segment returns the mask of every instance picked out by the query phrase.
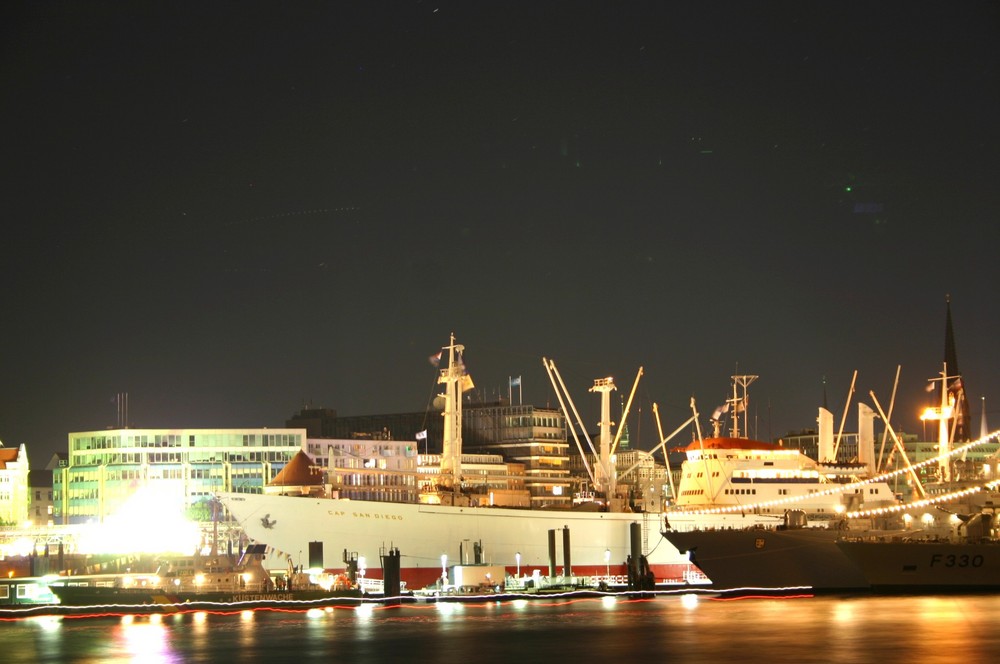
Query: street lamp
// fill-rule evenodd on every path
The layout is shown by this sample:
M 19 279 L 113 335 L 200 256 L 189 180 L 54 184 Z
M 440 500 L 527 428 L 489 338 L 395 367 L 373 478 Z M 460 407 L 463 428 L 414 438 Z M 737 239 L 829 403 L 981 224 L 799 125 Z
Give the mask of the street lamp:
M 610 561 L 611 553 L 609 548 L 604 551 L 604 556 L 606 564 L 606 573 L 608 578 L 610 578 Z
M 521 556 L 520 552 L 516 552 L 515 555 L 516 562 L 517 568 L 517 577 L 519 578 L 521 574 L 520 572 Z

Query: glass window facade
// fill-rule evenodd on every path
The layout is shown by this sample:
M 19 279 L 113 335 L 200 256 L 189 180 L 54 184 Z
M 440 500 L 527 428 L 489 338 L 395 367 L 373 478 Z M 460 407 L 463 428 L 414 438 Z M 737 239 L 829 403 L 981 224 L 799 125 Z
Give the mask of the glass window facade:
M 189 506 L 219 491 L 259 493 L 298 451 L 305 448 L 306 433 L 304 429 L 126 430 L 70 433 L 68 463 L 53 472 L 53 501 L 55 523 L 81 523 L 101 520 L 121 509 L 140 488 L 151 487 L 173 494 Z

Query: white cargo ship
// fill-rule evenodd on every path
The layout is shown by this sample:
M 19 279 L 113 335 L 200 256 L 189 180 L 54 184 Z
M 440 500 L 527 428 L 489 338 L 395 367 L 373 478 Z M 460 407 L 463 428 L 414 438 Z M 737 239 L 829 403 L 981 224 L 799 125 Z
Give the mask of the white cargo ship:
M 887 485 L 866 483 L 849 474 L 833 482 L 823 468 L 799 452 L 739 436 L 739 403 L 746 404 L 746 381 L 740 395 L 734 378 L 730 437 L 710 437 L 689 444 L 675 504 L 659 511 L 627 512 L 626 501 L 617 495 L 611 444 L 608 390 L 594 389 L 602 393 L 601 441 L 594 476 L 600 508 L 592 504 L 576 509 L 526 509 L 473 505 L 461 491 L 461 385 L 465 374 L 461 347 L 453 338 L 443 351 L 449 360 L 438 381 L 444 385 L 444 434 L 439 491 L 414 503 L 363 501 L 318 495 L 224 493 L 219 497 L 250 538 L 292 557 L 309 551 L 311 560 L 328 570 L 345 569 L 345 558 L 359 561 L 370 577 L 381 577 L 380 555 L 397 548 L 401 554 L 400 576 L 409 588 L 420 588 L 446 579 L 449 566 L 476 563 L 502 565 L 508 575 L 523 581 L 540 576 L 583 577 L 612 586 L 628 585 L 630 571 L 658 585 L 704 582 L 704 575 L 661 534 L 667 521 L 674 528 L 742 528 L 779 521 L 787 509 L 798 509 L 813 518 L 828 518 L 846 508 L 891 501 L 893 494 Z M 675 434 L 699 417 L 696 412 Z

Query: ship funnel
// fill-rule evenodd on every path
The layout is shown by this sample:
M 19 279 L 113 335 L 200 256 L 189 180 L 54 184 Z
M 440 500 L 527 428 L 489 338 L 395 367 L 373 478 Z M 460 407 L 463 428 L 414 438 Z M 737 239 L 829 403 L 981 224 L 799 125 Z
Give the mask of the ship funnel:
M 874 432 L 873 423 L 875 416 L 875 412 L 864 403 L 858 403 L 859 411 L 858 461 L 866 465 L 868 472 L 873 474 L 875 472 L 874 461 L 875 454 L 874 449 Z
M 834 462 L 833 419 L 833 414 L 825 408 L 819 407 L 818 424 L 819 441 L 817 455 L 817 461 L 821 463 L 827 463 Z

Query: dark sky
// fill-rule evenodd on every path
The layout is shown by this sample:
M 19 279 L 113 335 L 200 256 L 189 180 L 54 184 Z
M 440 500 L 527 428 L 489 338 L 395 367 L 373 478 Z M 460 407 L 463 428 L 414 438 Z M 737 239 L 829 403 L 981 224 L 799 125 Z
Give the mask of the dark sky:
M 691 395 L 706 415 L 726 397 L 732 373 L 758 374 L 750 394 L 761 439 L 812 426 L 825 389 L 838 424 L 854 369 L 860 398 L 872 390 L 887 407 L 897 365 L 903 366 L 893 424 L 920 433 L 916 410 L 943 361 L 946 296 L 951 295 L 959 362 L 972 402 L 975 432 L 984 395 L 992 429 L 1000 426 L 1000 302 L 997 295 L 1000 193 L 1000 12 L 993 2 L 698 2 L 37 2 L 4 4 L 0 30 L 2 165 L 0 439 L 8 446 L 26 443 L 36 465 L 66 447 L 67 433 L 110 427 L 117 422 L 113 395 L 128 392 L 130 424 L 137 427 L 278 427 L 305 403 L 353 414 L 424 411 L 436 385 L 428 358 L 456 332 L 483 398 L 507 391 L 508 376 L 522 375 L 525 402 L 556 404 L 540 358 L 553 358 L 591 422 L 597 418 L 592 379 L 612 374 L 624 399 L 643 365 L 633 436 L 647 449 L 655 440 L 649 405 L 658 401 L 667 431 L 686 419 Z

